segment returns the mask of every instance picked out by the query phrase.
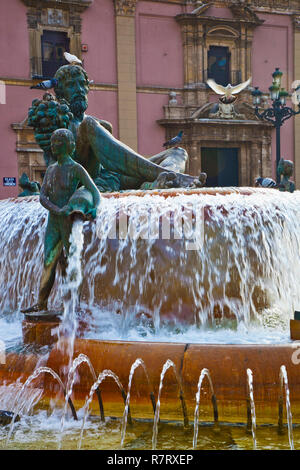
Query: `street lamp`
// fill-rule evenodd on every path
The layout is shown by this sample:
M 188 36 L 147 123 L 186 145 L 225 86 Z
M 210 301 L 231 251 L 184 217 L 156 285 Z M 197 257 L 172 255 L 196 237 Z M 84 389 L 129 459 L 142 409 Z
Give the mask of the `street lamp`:
M 281 157 L 280 144 L 280 129 L 282 125 L 286 120 L 295 115 L 300 113 L 300 87 L 296 88 L 296 93 L 299 110 L 295 111 L 290 107 L 286 106 L 286 100 L 289 94 L 281 85 L 282 72 L 277 67 L 272 75 L 273 79 L 272 85 L 269 87 L 270 99 L 272 102 L 272 106 L 263 110 L 260 114 L 259 110 L 259 106 L 261 102 L 261 97 L 262 93 L 257 86 L 252 92 L 253 104 L 255 107 L 255 113 L 258 118 L 265 121 L 270 122 L 273 124 L 276 130 L 276 179 L 277 183 L 280 183 L 280 177 L 277 173 L 277 168 Z

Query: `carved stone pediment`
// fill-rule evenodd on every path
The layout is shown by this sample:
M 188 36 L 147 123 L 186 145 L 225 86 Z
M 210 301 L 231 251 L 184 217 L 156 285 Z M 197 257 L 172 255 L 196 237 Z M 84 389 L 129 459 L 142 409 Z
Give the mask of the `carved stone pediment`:
M 215 119 L 238 120 L 251 120 L 258 121 L 256 116 L 252 106 L 245 102 L 238 102 L 234 104 L 226 104 L 219 102 L 214 103 L 207 103 L 192 113 L 191 119 Z
M 235 17 L 239 19 L 249 21 L 254 23 L 258 25 L 262 23 L 263 21 L 259 19 L 257 15 L 249 5 L 245 5 L 245 3 L 240 1 L 238 2 L 233 4 L 229 6 L 229 8 Z

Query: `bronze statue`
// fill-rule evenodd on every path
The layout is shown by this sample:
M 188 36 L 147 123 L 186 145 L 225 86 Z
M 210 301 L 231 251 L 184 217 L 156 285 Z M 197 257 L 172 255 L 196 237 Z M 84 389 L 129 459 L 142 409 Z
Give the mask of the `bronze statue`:
M 32 105 L 29 109 L 28 114 L 28 125 L 33 127 L 35 132 L 35 137 L 44 152 L 44 159 L 47 166 L 48 166 L 55 162 L 55 158 L 52 153 L 51 149 L 50 138 L 52 132 L 59 128 L 68 128 L 70 121 L 74 118 L 68 106 L 67 102 L 63 99 L 57 102 L 52 94 L 48 92 L 43 95 L 42 100 L 36 99 L 32 100 Z
M 45 160 L 48 167 L 41 190 L 40 202 L 49 212 L 44 244 L 44 267 L 37 304 L 22 312 L 25 313 L 46 310 L 48 300 L 55 278 L 55 272 L 58 261 L 64 266 L 63 246 L 67 256 L 69 249 L 69 238 L 72 226 L 71 213 L 79 212 L 94 219 L 100 200 L 99 191 L 118 191 L 124 189 L 138 189 L 143 185 L 144 189 L 179 187 L 200 187 L 205 183 L 206 177 L 204 173 L 198 178 L 183 173 L 187 158 L 187 152 L 181 148 L 169 149 L 149 159 L 143 157 L 112 136 L 112 127 L 110 123 L 85 114 L 88 104 L 89 81 L 86 71 L 79 65 L 70 64 L 60 67 L 53 80 L 57 102 L 50 93 L 45 93 L 42 100 L 34 100 L 29 111 L 29 124 L 34 127 L 36 140 L 44 151 Z M 55 130 L 58 126 L 62 129 Z M 80 183 L 81 188 L 77 189 Z
M 281 191 L 287 191 L 292 193 L 295 189 L 295 184 L 294 182 L 289 180 L 293 174 L 294 169 L 294 165 L 292 161 L 281 158 L 278 165 L 277 170 L 277 172 L 281 179 L 279 184 L 278 185 L 278 189 Z
M 72 132 L 66 129 L 58 129 L 51 135 L 51 150 L 57 162 L 49 166 L 46 172 L 43 183 L 41 188 L 40 199 L 41 204 L 49 211 L 48 220 L 44 242 L 44 267 L 39 292 L 38 303 L 35 305 L 23 311 L 23 313 L 41 311 L 47 309 L 47 301 L 54 283 L 56 267 L 64 248 L 67 257 L 70 245 L 69 239 L 72 227 L 72 218 L 69 216 L 74 212 L 81 212 L 85 217 L 95 218 L 97 208 L 100 202 L 100 194 L 98 189 L 85 169 L 71 158 L 75 150 L 75 141 Z M 78 207 L 78 200 L 76 197 L 76 193 L 82 194 L 83 190 L 90 194 L 90 203 L 83 206 Z M 78 185 L 84 186 L 77 191 Z M 83 199 L 88 202 L 88 196 Z
M 277 169 L 277 173 L 280 177 L 280 183 L 276 183 L 273 179 L 266 177 L 260 177 L 256 178 L 254 183 L 256 187 L 260 187 L 278 189 L 282 191 L 294 192 L 295 188 L 295 183 L 289 180 L 293 173 L 294 165 L 292 161 L 281 158 L 278 165 Z
M 35 181 L 30 181 L 28 175 L 25 173 L 23 173 L 19 180 L 19 185 L 22 189 L 23 191 L 17 196 L 20 197 L 31 196 L 40 194 L 40 189 L 41 187 L 39 182 Z
M 172 172 L 173 176 L 166 180 L 166 187 L 170 187 L 173 180 L 173 187 L 202 187 L 207 175 L 203 174 L 198 177 L 184 174 L 187 157 L 187 152 L 183 148 L 172 149 L 148 159 L 143 157 L 112 136 L 112 127 L 110 123 L 85 114 L 88 104 L 87 96 L 89 89 L 89 81 L 86 71 L 79 65 L 66 65 L 59 68 L 55 75 L 55 85 L 54 90 L 58 100 L 65 100 L 64 104 L 68 104 L 69 110 L 72 114 L 68 127 L 72 132 L 76 140 L 76 152 L 73 158 L 82 165 L 88 172 L 101 192 L 108 191 L 117 191 L 125 189 L 138 189 L 144 184 L 148 182 L 151 188 L 164 186 L 165 177 L 160 177 L 161 173 Z M 50 139 L 53 128 L 43 127 L 43 132 L 39 131 L 35 133 L 36 140 L 46 153 L 49 148 Z

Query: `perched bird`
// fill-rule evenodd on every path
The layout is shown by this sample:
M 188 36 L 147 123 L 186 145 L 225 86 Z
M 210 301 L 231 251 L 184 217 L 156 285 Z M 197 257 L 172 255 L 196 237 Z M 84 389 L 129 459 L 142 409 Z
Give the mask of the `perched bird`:
M 190 13 L 195 14 L 202 12 L 200 13 L 202 13 L 211 6 L 210 3 L 203 3 L 202 1 L 198 1 L 197 3 L 196 1 L 196 5 L 198 5 L 196 9 L 195 9 Z
M 78 57 L 67 52 L 64 52 L 64 56 L 67 61 L 68 62 L 72 65 L 82 65 L 82 62 Z
M 261 177 L 257 177 L 255 181 L 255 186 L 257 187 L 272 188 L 277 186 L 277 184 L 273 179 L 265 177 L 266 178 Z
M 229 103 L 235 101 L 236 97 L 232 95 L 237 94 L 247 87 L 250 84 L 251 80 L 251 76 L 248 80 L 242 83 L 235 86 L 233 86 L 229 84 L 225 87 L 216 83 L 213 79 L 209 79 L 208 78 L 207 83 L 217 94 L 222 95 L 221 100 L 227 103 Z
M 52 78 L 48 80 L 46 80 L 41 82 L 36 85 L 31 86 L 30 89 L 35 89 L 48 90 L 56 86 L 58 82 L 57 83 L 57 79 L 53 78 Z
M 183 132 L 182 130 L 178 133 L 179 134 L 163 144 L 164 148 L 165 147 L 176 145 L 180 143 L 182 140 Z

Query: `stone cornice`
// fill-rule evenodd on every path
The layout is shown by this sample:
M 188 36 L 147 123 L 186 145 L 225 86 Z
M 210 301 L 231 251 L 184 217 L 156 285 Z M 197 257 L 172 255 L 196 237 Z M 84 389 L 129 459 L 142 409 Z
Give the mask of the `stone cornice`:
M 55 0 L 21 0 L 27 7 L 34 8 L 39 8 L 37 9 L 45 8 L 66 9 L 70 11 L 75 10 L 73 11 L 81 12 L 90 6 L 93 2 L 93 0 L 61 0 L 58 2 Z
M 198 23 L 212 25 L 212 24 L 217 25 L 215 24 L 223 25 L 234 26 L 241 23 L 244 23 L 251 27 L 255 27 L 264 23 L 264 20 L 244 17 L 246 18 L 237 17 L 239 18 L 224 18 L 209 16 L 197 16 L 191 13 L 184 13 L 182 14 L 176 15 L 175 19 L 180 23 L 185 24 L 196 24 Z

